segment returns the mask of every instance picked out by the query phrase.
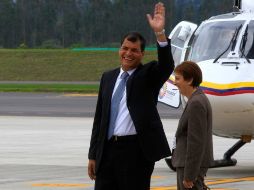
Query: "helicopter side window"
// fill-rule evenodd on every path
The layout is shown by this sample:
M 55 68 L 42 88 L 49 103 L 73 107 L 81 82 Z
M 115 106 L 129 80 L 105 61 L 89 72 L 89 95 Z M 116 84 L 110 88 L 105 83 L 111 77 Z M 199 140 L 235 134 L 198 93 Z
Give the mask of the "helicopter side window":
M 180 60 L 181 52 L 182 54 L 182 49 L 184 45 L 185 41 L 181 40 L 183 39 L 178 38 L 178 36 L 182 28 L 183 27 L 179 27 L 174 34 L 171 39 L 171 49 L 175 63 L 178 64 L 179 64 Z
M 252 36 L 252 40 L 248 40 L 251 42 L 251 46 L 249 50 L 248 49 L 247 58 L 252 59 L 254 59 L 254 34 L 253 32 L 251 38 Z
M 246 43 L 244 52 L 247 58 L 252 59 L 254 59 L 254 21 L 251 21 L 248 26 L 248 31 L 247 31 L 248 33 Z

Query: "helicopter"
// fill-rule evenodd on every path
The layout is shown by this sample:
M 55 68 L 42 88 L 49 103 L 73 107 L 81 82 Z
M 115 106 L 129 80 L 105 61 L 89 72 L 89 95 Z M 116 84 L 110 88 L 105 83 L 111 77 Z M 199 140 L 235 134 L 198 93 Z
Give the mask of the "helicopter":
M 212 106 L 213 118 L 213 135 L 227 138 L 240 139 L 225 152 L 223 158 L 219 160 L 214 160 L 212 167 L 217 167 L 236 166 L 237 160 L 232 157 L 234 153 L 247 143 L 250 143 L 254 136 L 254 4 L 252 0 L 235 0 L 233 3 L 233 11 L 230 13 L 214 16 L 202 22 L 199 26 L 193 23 L 186 21 L 182 21 L 176 25 L 170 34 L 172 52 L 176 66 L 187 59 L 196 62 L 202 70 L 203 76 L 203 81 L 200 87 L 207 96 Z M 162 87 L 159 94 L 158 101 L 175 108 L 186 105 L 187 99 L 181 95 L 178 89 L 174 84 L 174 74 L 172 74 Z M 166 158 L 165 160 L 168 166 L 173 170 L 175 170 L 171 162 L 171 158 Z

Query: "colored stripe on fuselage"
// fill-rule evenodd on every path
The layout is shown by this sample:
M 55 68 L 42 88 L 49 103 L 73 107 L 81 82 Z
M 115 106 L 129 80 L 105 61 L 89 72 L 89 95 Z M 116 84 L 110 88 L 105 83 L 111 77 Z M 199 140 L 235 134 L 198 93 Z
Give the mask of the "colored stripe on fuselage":
M 203 91 L 207 94 L 218 96 L 226 96 L 233 95 L 250 93 L 254 93 L 254 82 L 243 82 L 227 84 L 219 84 L 207 82 L 203 82 L 200 87 L 201 87 Z
M 222 84 L 207 82 L 202 82 L 200 86 L 204 93 L 217 96 L 226 96 L 233 95 L 250 93 L 254 93 L 254 82 L 243 82 L 226 84 Z M 169 77 L 171 78 L 167 81 L 169 82 L 173 84 L 174 84 L 174 79 L 173 77 Z

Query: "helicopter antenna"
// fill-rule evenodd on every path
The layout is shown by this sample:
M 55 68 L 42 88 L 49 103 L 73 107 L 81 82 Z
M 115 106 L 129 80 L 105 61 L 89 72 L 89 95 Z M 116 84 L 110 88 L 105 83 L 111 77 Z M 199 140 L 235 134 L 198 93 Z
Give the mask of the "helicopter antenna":
M 239 11 L 242 7 L 241 8 L 242 0 L 234 0 L 233 3 L 233 11 Z

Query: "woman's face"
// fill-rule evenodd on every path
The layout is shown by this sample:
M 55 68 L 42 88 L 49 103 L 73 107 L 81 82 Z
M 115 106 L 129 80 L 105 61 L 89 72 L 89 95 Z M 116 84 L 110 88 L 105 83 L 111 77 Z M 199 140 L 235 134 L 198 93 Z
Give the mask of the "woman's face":
M 178 88 L 181 94 L 185 96 L 186 96 L 190 95 L 188 94 L 190 90 L 191 89 L 193 88 L 191 84 L 192 80 L 185 80 L 182 74 L 176 72 L 175 75 L 175 81 L 174 83 Z

